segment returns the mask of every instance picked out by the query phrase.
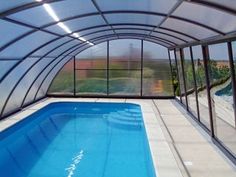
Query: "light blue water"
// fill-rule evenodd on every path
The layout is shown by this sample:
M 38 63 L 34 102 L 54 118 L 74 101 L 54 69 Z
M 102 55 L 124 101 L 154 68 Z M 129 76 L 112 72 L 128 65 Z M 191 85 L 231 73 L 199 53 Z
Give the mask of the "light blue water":
M 53 103 L 44 108 L 5 131 L 0 133 L 0 176 L 5 177 L 105 177 L 155 177 L 152 161 L 141 114 L 140 107 L 134 104 L 114 103 Z

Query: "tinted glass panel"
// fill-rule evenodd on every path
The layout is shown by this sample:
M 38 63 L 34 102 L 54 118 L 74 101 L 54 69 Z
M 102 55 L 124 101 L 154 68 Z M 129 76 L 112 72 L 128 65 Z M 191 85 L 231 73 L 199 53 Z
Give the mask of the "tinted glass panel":
M 131 70 L 109 70 L 109 95 L 127 95 L 129 96 L 138 95 L 136 96 L 140 95 L 141 79 L 141 70 Z
M 107 67 L 107 43 L 105 42 L 91 47 L 86 50 L 85 50 L 76 56 L 76 69 L 106 69 Z
M 198 117 L 197 112 L 197 102 L 196 98 L 195 85 L 193 69 L 191 57 L 190 52 L 190 48 L 184 48 L 184 66 L 185 76 L 186 84 L 187 94 L 186 92 L 188 102 L 189 110 L 197 117 Z
M 71 60 L 71 61 L 67 63 L 57 75 L 53 81 L 49 89 L 48 93 L 51 94 L 57 94 L 68 95 L 73 94 L 74 90 L 74 60 Z
M 200 120 L 209 130 L 210 128 L 210 123 L 209 113 L 208 100 L 206 86 L 206 79 L 204 66 L 203 59 L 202 51 L 201 46 L 195 46 L 192 48 L 193 52 L 193 57 L 194 67 L 196 78 L 197 91 L 198 97 Z
M 215 126 L 215 133 L 218 139 L 223 142 L 226 146 L 236 154 L 236 138 L 235 140 L 236 135 L 235 122 L 233 101 L 232 86 L 232 80 L 230 70 L 228 51 L 227 44 L 225 43 L 218 44 L 209 46 L 209 50 L 210 58 L 208 64 L 211 88 L 210 90 L 213 115 Z
M 153 43 L 148 42 L 144 42 L 143 51 L 143 95 L 148 96 L 168 96 L 173 95 L 173 87 L 172 83 L 170 66 L 168 53 L 167 49 L 159 45 L 157 45 Z
M 178 71 L 179 84 L 180 92 L 180 96 L 183 104 L 186 105 L 185 89 L 184 86 L 184 78 L 183 74 L 182 61 L 180 51 L 178 48 L 176 51 L 176 56 Z
M 131 40 L 121 39 L 123 40 L 118 40 L 110 41 L 109 44 L 109 64 L 110 64 L 109 68 L 112 69 L 128 69 L 126 70 L 135 69 L 140 69 L 141 67 L 141 41 L 139 40 Z
M 86 95 L 100 95 L 107 94 L 107 70 L 77 70 L 76 73 L 76 94 L 79 95 L 83 94 Z

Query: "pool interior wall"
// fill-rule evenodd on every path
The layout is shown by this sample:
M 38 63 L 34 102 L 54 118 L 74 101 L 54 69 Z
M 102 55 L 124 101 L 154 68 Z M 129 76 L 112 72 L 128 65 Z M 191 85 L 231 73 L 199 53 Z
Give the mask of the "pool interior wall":
M 92 176 L 123 177 L 129 176 L 144 177 L 156 177 L 153 165 L 142 116 L 141 110 L 139 105 L 127 103 L 81 103 L 63 102 L 61 103 L 52 103 L 31 115 L 27 118 L 0 133 L 1 144 L 0 159 L 1 159 L 0 166 L 1 174 L 5 176 L 19 177 L 24 176 L 84 176 L 88 177 Z

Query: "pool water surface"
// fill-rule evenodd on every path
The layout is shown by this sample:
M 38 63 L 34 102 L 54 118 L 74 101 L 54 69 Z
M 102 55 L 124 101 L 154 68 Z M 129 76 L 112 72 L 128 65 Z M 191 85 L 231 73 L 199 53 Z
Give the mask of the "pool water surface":
M 62 102 L 60 103 L 52 103 L 45 107 L 18 123 L 0 133 L 0 166 L 1 176 L 8 177 L 90 177 L 155 177 L 155 174 L 140 107 L 139 105 L 126 103 L 76 103 Z

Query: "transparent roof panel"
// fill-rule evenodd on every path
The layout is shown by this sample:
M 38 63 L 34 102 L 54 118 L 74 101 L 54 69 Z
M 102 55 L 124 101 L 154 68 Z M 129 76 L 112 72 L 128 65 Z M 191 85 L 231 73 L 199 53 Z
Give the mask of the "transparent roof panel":
M 135 23 L 151 25 L 158 25 L 161 21 L 164 18 L 160 16 L 151 15 L 141 14 L 134 14 L 124 13 L 120 13 L 118 14 L 106 14 L 105 16 L 108 21 L 110 24 L 117 23 L 131 23 L 135 24 Z
M 69 28 L 71 32 L 80 30 L 82 29 L 99 25 L 105 25 L 105 22 L 100 15 L 95 15 L 97 16 L 90 16 L 82 18 L 76 19 L 75 19 L 68 21 L 63 22 L 63 24 Z M 66 31 L 58 25 L 57 24 L 52 26 L 45 28 L 50 31 L 55 32 L 59 34 L 67 34 L 68 32 Z
M 89 40 L 104 36 L 114 34 L 114 32 L 112 31 L 104 31 L 106 32 L 101 32 L 88 35 L 84 36 L 83 37 L 87 40 Z
M 79 15 L 86 13 L 96 12 L 96 10 L 91 1 L 86 1 L 86 3 L 82 0 L 70 0 L 68 1 L 61 1 L 48 4 L 50 10 L 46 10 L 49 8 L 45 6 L 45 5 L 32 8 L 10 15 L 9 17 L 38 27 L 41 26 L 45 25 L 52 22 L 55 22 L 55 20 L 52 16 L 49 11 L 53 11 L 53 13 L 57 16 L 58 20 L 62 20 L 62 19 Z
M 230 8 L 235 10 L 236 8 L 236 1 L 234 0 L 202 0 L 208 2 L 209 2 L 220 5 L 226 7 Z
M 225 33 L 231 32 L 236 30 L 236 25 L 235 20 L 236 16 L 231 14 L 201 5 L 194 4 L 189 2 L 183 2 L 179 7 L 173 14 L 173 15 L 178 16 L 185 18 L 201 23 L 219 30 Z
M 80 31 L 79 33 L 80 35 L 84 35 L 94 32 L 102 30 L 107 30 L 112 28 L 109 26 L 104 26 L 102 27 L 98 27 L 86 30 Z
M 29 54 L 32 51 L 38 47 L 55 38 L 56 38 L 56 36 L 46 33 L 42 32 L 38 31 L 40 32 L 36 32 L 18 41 L 11 45 L 0 53 L 0 57 L 5 58 L 14 58 L 19 57 L 17 58 L 22 58 Z
M 143 29 L 152 30 L 153 28 L 153 27 L 142 25 L 143 24 L 138 25 L 134 25 L 130 24 L 132 25 L 112 25 L 114 29 L 115 28 L 132 28 L 130 29 L 135 28 L 139 28 Z
M 93 43 L 98 44 L 108 40 L 114 40 L 119 38 L 116 37 L 109 37 L 107 38 L 96 40 L 97 41 Z
M 88 13 L 97 12 L 97 11 L 91 0 L 90 1 L 78 0 L 64 0 L 66 1 L 62 1 L 50 4 L 52 8 L 56 13 L 58 15 L 59 19 L 62 19 L 79 15 Z
M 29 28 L 19 25 L 9 22 L 2 20 L 0 20 L 0 34 L 1 38 L 0 43 L 0 47 L 5 44 L 6 44 L 12 40 L 13 40 L 23 34 L 31 30 L 31 28 Z
M 68 37 L 63 37 L 65 38 L 61 38 L 45 46 L 46 47 L 41 48 L 32 54 L 32 56 L 42 56 L 46 54 L 52 50 L 57 48 L 59 46 L 71 40 L 72 40 L 72 39 Z M 50 54 L 49 55 L 50 57 Z
M 168 28 L 184 33 L 192 36 L 198 39 L 202 39 L 212 37 L 217 35 L 219 34 L 215 32 L 206 28 L 190 23 L 175 19 L 169 18 L 160 26 L 167 28 Z
M 147 35 L 151 32 L 149 31 L 142 30 L 132 29 L 117 29 L 119 30 L 114 30 L 118 33 L 131 33 L 142 34 Z
M 174 6 L 177 1 L 178 0 L 134 0 L 112 0 L 96 0 L 96 1 L 98 5 L 101 9 L 102 11 L 117 10 L 131 10 L 148 11 L 155 12 L 168 13 L 173 6 Z
M 150 35 L 161 38 L 166 39 L 173 42 L 177 44 L 181 44 L 185 43 L 185 42 L 181 40 L 168 35 L 155 32 L 154 32 Z
M 35 2 L 34 0 L 1 0 L 0 3 L 0 12 L 3 12 L 17 7 L 20 6 L 24 5 L 28 3 Z
M 157 28 L 159 29 L 155 29 L 155 31 L 161 32 L 172 35 L 178 37 L 182 39 L 191 42 L 189 41 L 193 41 L 193 39 L 189 37 L 175 32 L 163 29 Z
M 72 40 L 74 41 L 71 41 L 67 43 L 66 44 L 61 46 L 57 48 L 49 54 L 49 56 L 53 56 L 57 57 L 57 56 L 62 54 L 64 52 L 70 49 L 70 48 L 74 48 L 73 47 L 78 45 L 82 43 L 81 42 L 77 40 Z M 64 53 L 63 55 L 65 55 Z
M 46 24 L 54 22 L 54 19 L 46 12 L 44 7 L 42 6 L 36 6 L 38 7 L 28 9 L 28 10 L 21 11 L 17 13 L 15 13 L 9 16 L 12 19 L 32 25 L 38 27 L 42 26 Z

